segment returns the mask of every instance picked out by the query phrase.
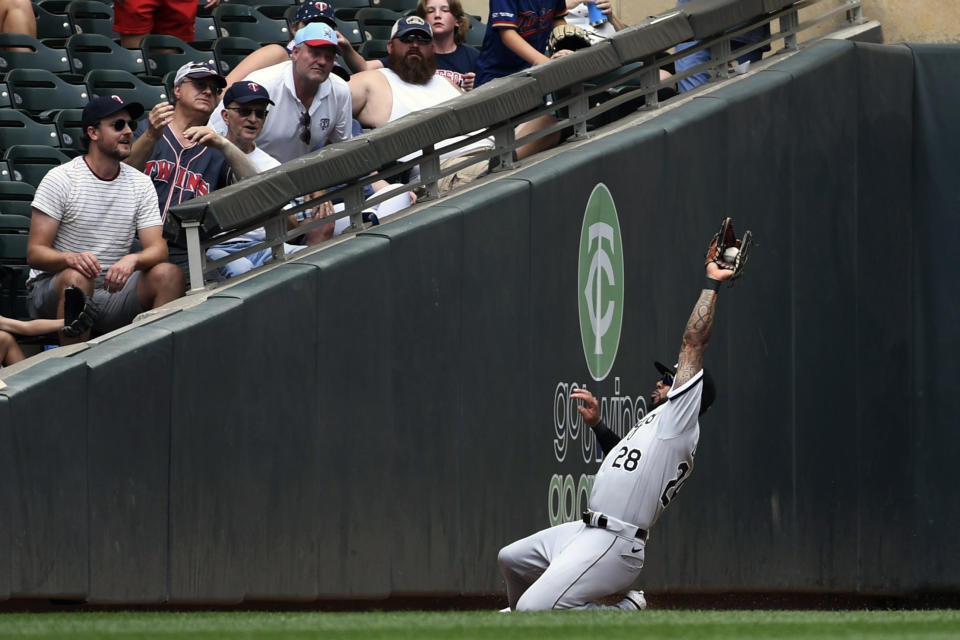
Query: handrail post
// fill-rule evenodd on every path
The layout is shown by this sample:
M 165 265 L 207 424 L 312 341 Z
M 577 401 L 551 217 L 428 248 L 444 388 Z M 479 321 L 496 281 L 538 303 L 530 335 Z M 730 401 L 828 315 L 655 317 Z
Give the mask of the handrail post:
M 421 182 L 427 189 L 427 199 L 435 199 L 439 197 L 439 192 L 438 181 L 441 177 L 440 172 L 440 159 L 439 154 L 434 153 L 435 148 L 433 144 L 423 147 L 423 154 L 420 161 L 420 178 Z
M 199 232 L 200 222 L 195 220 L 182 221 L 181 225 L 185 232 L 188 258 L 188 267 L 190 286 L 188 293 L 195 293 L 204 290 L 203 266 L 204 256 L 201 250 L 200 243 Z
M 584 92 L 583 83 L 579 82 L 571 87 L 571 94 L 576 98 L 569 104 L 569 119 L 573 126 L 574 132 L 570 139 L 582 139 L 586 137 L 587 133 L 587 114 L 589 110 L 589 98 Z
M 713 82 L 728 78 L 728 65 L 727 63 L 731 56 L 731 45 L 729 36 L 724 36 L 720 41 L 710 48 L 711 61 L 713 65 L 711 69 L 711 76 L 710 81 Z
M 847 21 L 851 24 L 856 25 L 865 22 L 862 11 L 862 0 L 845 0 L 845 4 L 850 5 L 850 9 L 847 12 Z
M 281 216 L 272 218 L 265 224 L 265 229 L 267 241 L 271 244 L 272 259 L 276 261 L 281 261 L 285 259 L 285 252 L 283 240 L 286 232 L 286 216 Z
M 781 32 L 787 34 L 784 38 L 784 49 L 791 51 L 799 50 L 798 43 L 797 30 L 799 26 L 799 15 L 798 10 L 794 10 L 782 15 L 779 19 L 780 28 Z

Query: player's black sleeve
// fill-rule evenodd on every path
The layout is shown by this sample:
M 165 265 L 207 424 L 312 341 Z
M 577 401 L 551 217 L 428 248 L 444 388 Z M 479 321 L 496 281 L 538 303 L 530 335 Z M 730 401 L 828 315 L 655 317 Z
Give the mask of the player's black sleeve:
M 605 455 L 611 450 L 620 442 L 621 438 L 609 429 L 602 420 L 598 424 L 592 427 L 598 442 L 600 445 Z

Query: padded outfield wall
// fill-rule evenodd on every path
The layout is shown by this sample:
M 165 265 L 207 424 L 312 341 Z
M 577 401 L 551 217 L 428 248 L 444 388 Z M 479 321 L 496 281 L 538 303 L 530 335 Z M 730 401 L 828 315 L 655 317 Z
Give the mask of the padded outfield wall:
M 960 587 L 960 504 L 950 470 L 959 453 L 955 288 L 951 261 L 959 209 L 955 154 L 960 96 L 955 83 L 960 47 L 824 43 L 628 130 L 609 136 L 223 290 L 193 308 L 134 329 L 70 357 L 50 359 L 8 379 L 0 403 L 0 597 L 77 597 L 99 602 L 218 602 L 499 592 L 496 550 L 517 537 L 576 515 L 598 465 L 596 448 L 568 404 L 569 389 L 585 383 L 602 398 L 609 420 L 621 428 L 642 413 L 655 373 L 651 361 L 675 358 L 686 318 L 700 288 L 704 242 L 724 214 L 753 229 L 759 241 L 745 280 L 721 294 L 719 317 L 707 359 L 719 386 L 719 399 L 704 419 L 695 473 L 652 532 L 640 584 L 648 590 L 955 591 Z M 579 307 L 581 235 L 588 199 L 602 182 L 616 205 L 622 248 L 622 329 L 611 371 L 594 381 L 586 365 Z

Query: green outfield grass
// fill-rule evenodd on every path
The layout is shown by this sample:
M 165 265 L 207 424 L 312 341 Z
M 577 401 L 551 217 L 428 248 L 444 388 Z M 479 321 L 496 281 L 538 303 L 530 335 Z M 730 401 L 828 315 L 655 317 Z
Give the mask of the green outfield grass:
M 364 613 L 202 612 L 174 613 L 158 612 L 0 613 L 0 638 L 232 638 L 255 639 L 304 638 L 494 638 L 498 640 L 588 638 L 596 640 L 651 638 L 943 638 L 960 638 L 960 610 L 939 611 L 648 611 L 640 613 L 620 612 L 550 612 L 526 614 L 485 612 L 368 612 Z

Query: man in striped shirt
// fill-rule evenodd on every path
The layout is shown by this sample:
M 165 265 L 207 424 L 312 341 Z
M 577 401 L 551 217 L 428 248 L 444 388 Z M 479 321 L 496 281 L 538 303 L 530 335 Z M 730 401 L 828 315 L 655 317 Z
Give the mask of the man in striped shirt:
M 90 102 L 83 110 L 82 123 L 87 153 L 49 171 L 38 187 L 32 205 L 32 217 L 27 256 L 31 271 L 27 286 L 29 315 L 34 318 L 64 318 L 64 291 L 70 286 L 77 286 L 93 299 L 97 311 L 93 331 L 104 333 L 128 324 L 139 312 L 161 305 L 182 295 L 185 285 L 182 272 L 167 261 L 167 247 L 163 237 L 156 192 L 149 178 L 121 161 L 130 154 L 136 120 L 145 111 L 140 103 L 124 103 L 118 96 L 102 96 Z M 135 235 L 139 237 L 143 250 L 130 252 Z M 88 339 L 88 333 L 75 339 L 61 338 L 64 343 Z

